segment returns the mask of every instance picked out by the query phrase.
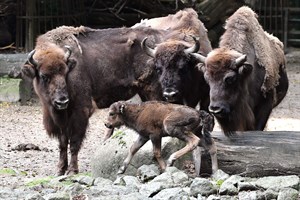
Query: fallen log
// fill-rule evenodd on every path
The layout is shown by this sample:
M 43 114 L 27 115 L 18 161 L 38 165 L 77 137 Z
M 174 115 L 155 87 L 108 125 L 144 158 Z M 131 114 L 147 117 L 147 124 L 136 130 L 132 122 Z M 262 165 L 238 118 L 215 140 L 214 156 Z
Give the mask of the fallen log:
M 212 135 L 216 142 L 217 143 L 218 153 L 219 168 L 229 174 L 238 174 L 244 176 L 255 177 L 285 175 L 300 175 L 300 132 L 278 131 L 271 132 L 255 131 L 249 132 L 241 132 L 228 138 L 221 132 L 213 132 Z M 206 168 L 208 164 L 204 162 L 210 158 L 205 154 L 202 159 L 203 161 L 201 170 L 207 172 L 210 167 Z

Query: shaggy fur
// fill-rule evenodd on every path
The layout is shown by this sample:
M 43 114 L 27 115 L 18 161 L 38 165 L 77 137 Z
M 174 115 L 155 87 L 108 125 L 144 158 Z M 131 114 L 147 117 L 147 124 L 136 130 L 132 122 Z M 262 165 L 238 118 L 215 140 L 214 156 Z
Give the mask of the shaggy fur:
M 140 23 L 133 26 L 133 28 L 142 27 L 150 27 L 159 30 L 165 30 L 168 32 L 161 40 L 161 42 L 155 44 L 154 46 L 149 44 L 147 39 L 147 45 L 154 49 L 155 53 L 153 57 L 154 67 L 158 72 L 164 95 L 167 101 L 175 103 L 185 104 L 194 107 L 199 103 L 201 108 L 207 110 L 209 102 L 209 88 L 204 79 L 203 74 L 196 69 L 197 61 L 183 51 L 186 49 L 195 45 L 195 41 L 193 37 L 199 41 L 201 47 L 196 51 L 206 56 L 212 49 L 210 42 L 207 35 L 207 31 L 202 22 L 198 18 L 197 14 L 193 9 L 189 8 L 177 12 L 177 13 L 163 17 L 146 20 L 144 20 Z
M 222 36 L 220 42 L 220 47 L 224 47 L 235 50 L 248 56 L 248 61 L 252 64 L 256 61 L 261 66 L 265 67 L 266 72 L 263 85 L 262 85 L 261 89 L 264 94 L 270 90 L 274 89 L 279 83 L 279 67 L 285 68 L 286 63 L 284 54 L 283 45 L 278 38 L 269 34 L 263 30 L 257 19 L 256 13 L 246 6 L 240 8 L 230 17 L 228 19 L 225 26 L 226 32 Z M 255 57 L 251 56 L 254 52 Z

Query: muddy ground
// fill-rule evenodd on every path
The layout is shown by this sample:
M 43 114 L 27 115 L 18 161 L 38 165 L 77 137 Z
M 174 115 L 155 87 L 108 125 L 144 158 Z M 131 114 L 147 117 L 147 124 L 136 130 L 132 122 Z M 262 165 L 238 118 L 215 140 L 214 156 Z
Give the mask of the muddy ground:
M 25 183 L 34 178 L 54 175 L 56 171 L 56 166 L 58 159 L 58 144 L 56 140 L 48 137 L 43 127 L 41 109 L 40 105 L 26 106 L 20 106 L 16 104 L 0 103 L 0 186 L 7 186 L 16 187 Z M 287 69 L 290 82 L 289 92 L 283 102 L 274 110 L 269 120 L 265 130 L 272 131 L 300 131 L 300 51 L 292 51 L 286 56 L 289 62 Z M 99 144 L 102 141 L 105 129 L 103 121 L 107 113 L 107 109 L 99 110 L 91 117 L 86 139 L 83 144 L 82 149 L 79 155 L 79 166 L 80 172 L 91 172 L 90 160 L 92 155 L 96 151 Z M 40 150 L 19 151 L 13 149 L 21 144 L 28 144 L 30 143 L 36 145 Z M 219 126 L 215 125 L 215 131 L 220 131 Z M 10 174 L 16 173 L 15 176 Z

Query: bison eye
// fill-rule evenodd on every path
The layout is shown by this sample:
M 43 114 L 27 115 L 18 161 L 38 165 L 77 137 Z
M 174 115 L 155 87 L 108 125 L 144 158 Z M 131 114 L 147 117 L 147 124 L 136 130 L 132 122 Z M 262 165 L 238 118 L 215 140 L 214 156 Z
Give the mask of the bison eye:
M 231 85 L 235 83 L 237 79 L 236 75 L 230 75 L 232 76 L 228 76 L 224 78 L 226 80 L 224 80 L 226 85 Z
M 113 113 L 109 113 L 109 116 L 114 116 L 116 114 Z
M 41 78 L 43 82 L 48 82 L 49 80 L 49 76 L 48 76 L 44 74 L 40 74 L 40 78 Z
M 161 68 L 156 68 L 156 70 L 157 74 L 161 74 L 162 72 Z

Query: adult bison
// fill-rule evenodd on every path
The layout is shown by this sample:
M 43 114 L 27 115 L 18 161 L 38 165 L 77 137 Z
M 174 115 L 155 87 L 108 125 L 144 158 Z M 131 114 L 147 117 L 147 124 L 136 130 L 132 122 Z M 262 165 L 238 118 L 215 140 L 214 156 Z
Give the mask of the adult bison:
M 99 108 L 103 108 L 107 107 L 115 101 L 128 99 L 138 93 L 142 100 L 162 99 L 161 92 L 161 88 L 153 69 L 147 63 L 148 56 L 141 49 L 141 42 L 144 37 L 148 37 L 154 42 L 160 38 L 164 31 L 154 30 L 147 28 L 121 28 L 97 30 L 81 26 L 76 28 L 63 26 L 56 29 L 52 30 L 37 38 L 35 49 L 28 56 L 28 61 L 22 68 L 23 75 L 33 79 L 34 88 L 40 99 L 43 109 L 43 123 L 48 134 L 53 137 L 58 138 L 59 144 L 59 152 L 58 175 L 78 173 L 78 154 L 88 126 L 88 121 L 94 110 L 94 104 Z M 68 166 L 68 145 L 70 145 L 71 159 Z
M 192 54 L 206 65 L 202 68 L 205 73 L 205 78 L 209 84 L 210 88 L 210 100 L 209 111 L 214 114 L 226 134 L 234 131 L 263 130 L 271 113 L 272 109 L 280 103 L 287 93 L 288 87 L 288 80 L 285 67 L 286 63 L 283 48 L 283 44 L 275 37 L 265 32 L 260 25 L 254 12 L 249 8 L 245 6 L 239 9 L 227 20 L 225 33 L 221 37 L 219 48 L 215 49 L 205 57 L 198 54 Z
M 204 109 L 207 110 L 209 103 L 209 85 L 204 81 L 203 73 L 197 70 L 196 66 L 198 62 L 190 53 L 197 52 L 206 55 L 212 50 L 210 42 L 207 35 L 207 31 L 202 22 L 198 19 L 198 15 L 193 9 L 189 8 L 178 12 L 175 14 L 164 17 L 147 20 L 143 20 L 140 24 L 135 25 L 135 27 L 143 26 L 163 30 L 172 30 L 163 37 L 162 41 L 155 45 L 155 48 L 151 47 L 147 44 L 147 38 L 144 39 L 142 43 L 142 47 L 147 54 L 152 57 L 153 64 L 159 76 L 159 80 L 161 84 L 164 98 L 169 102 L 185 104 L 194 108 L 200 102 L 200 109 Z

